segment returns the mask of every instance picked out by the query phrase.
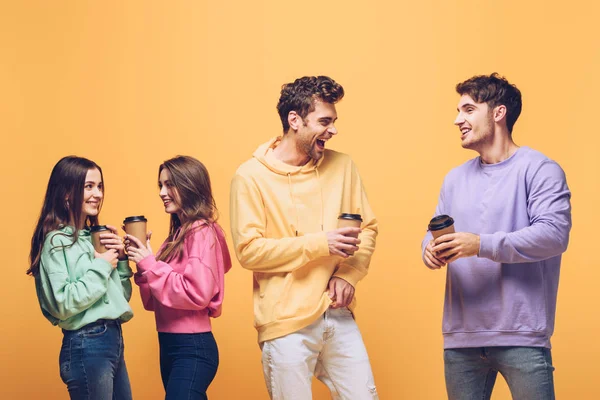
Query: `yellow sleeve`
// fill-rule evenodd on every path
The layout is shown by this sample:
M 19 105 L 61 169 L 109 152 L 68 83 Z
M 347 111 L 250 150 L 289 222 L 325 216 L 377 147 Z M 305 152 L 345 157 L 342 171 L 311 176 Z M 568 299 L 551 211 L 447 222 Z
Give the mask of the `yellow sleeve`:
M 359 236 L 360 241 L 359 250 L 354 255 L 341 261 L 338 270 L 332 275 L 343 279 L 351 284 L 355 287 L 357 283 L 367 275 L 371 259 L 375 249 L 376 239 L 378 232 L 378 223 L 368 201 L 367 196 L 357 169 L 354 163 L 352 163 L 352 202 L 354 210 L 362 215 L 363 221 L 361 227 L 362 231 Z
M 312 233 L 297 237 L 286 237 L 277 239 L 265 237 L 266 215 L 260 191 L 252 181 L 237 174 L 232 180 L 230 196 L 231 230 L 236 255 L 242 267 L 257 272 L 270 273 L 291 272 L 320 257 L 329 256 L 328 242 L 325 232 Z

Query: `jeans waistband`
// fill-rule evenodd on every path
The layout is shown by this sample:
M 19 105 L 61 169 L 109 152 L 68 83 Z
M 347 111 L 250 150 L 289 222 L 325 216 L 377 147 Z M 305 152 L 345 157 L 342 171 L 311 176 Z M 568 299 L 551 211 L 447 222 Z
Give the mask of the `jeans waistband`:
M 63 333 L 72 333 L 77 332 L 84 329 L 88 329 L 96 326 L 105 325 L 103 324 L 110 325 L 121 326 L 121 321 L 117 319 L 100 319 L 91 323 L 87 324 L 80 328 L 75 330 L 68 330 L 62 329 Z

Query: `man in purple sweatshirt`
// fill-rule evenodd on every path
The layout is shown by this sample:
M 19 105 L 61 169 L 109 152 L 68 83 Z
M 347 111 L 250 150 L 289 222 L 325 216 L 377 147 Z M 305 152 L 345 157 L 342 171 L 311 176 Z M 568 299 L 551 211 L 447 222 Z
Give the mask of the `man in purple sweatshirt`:
M 557 163 L 531 148 L 516 145 L 512 137 L 513 127 L 521 111 L 521 92 L 496 73 L 489 76 L 476 76 L 455 86 L 460 98 L 456 123 L 461 133 L 462 147 L 476 151 L 480 155 L 452 170 L 444 179 L 435 215 L 446 214 L 454 218 L 456 233 L 444 235 L 433 241 L 429 231 L 422 243 L 423 262 L 433 271 L 448 264 L 443 323 L 445 375 L 448 399 L 490 399 L 498 371 L 505 377 L 514 399 L 538 400 L 555 399 L 550 339 L 553 333 L 561 256 L 567 247 L 571 225 L 570 193 L 563 170 Z

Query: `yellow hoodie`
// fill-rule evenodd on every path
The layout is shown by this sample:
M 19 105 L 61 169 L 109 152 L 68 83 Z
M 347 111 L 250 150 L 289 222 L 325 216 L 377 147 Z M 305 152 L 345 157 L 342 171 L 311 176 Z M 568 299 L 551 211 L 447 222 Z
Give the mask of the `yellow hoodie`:
M 356 166 L 348 155 L 325 149 L 324 156 L 317 162 L 312 161 L 301 167 L 285 164 L 274 157 L 273 151 L 281 138 L 275 138 L 257 148 L 252 158 L 238 168 L 231 185 L 231 225 L 235 251 L 241 266 L 254 272 L 254 323 L 257 330 L 259 343 L 295 332 L 311 324 L 319 318 L 331 304 L 327 289 L 331 276 L 340 277 L 354 286 L 367 274 L 377 235 L 377 222 L 367 200 Z M 360 249 L 351 257 L 345 259 L 330 255 L 326 233 L 337 228 L 337 218 L 340 213 L 360 213 L 363 219 Z M 356 305 L 353 298 L 350 310 Z

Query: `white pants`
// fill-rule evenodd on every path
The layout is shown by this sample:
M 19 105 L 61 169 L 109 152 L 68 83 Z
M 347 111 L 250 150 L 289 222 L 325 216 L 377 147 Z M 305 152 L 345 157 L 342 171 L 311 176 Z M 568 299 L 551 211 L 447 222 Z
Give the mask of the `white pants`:
M 350 311 L 346 309 L 328 309 L 318 320 L 311 325 L 294 333 L 262 343 L 262 361 L 265 380 L 271 400 L 312 400 L 312 379 L 313 375 L 326 384 L 334 400 L 377 400 L 378 397 L 368 356 L 359 330 Z

